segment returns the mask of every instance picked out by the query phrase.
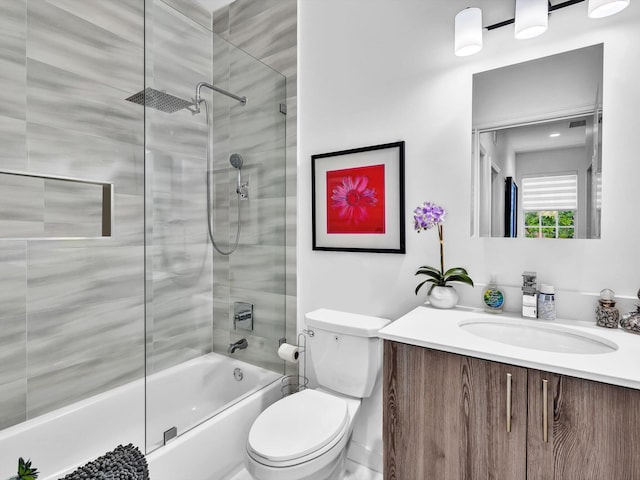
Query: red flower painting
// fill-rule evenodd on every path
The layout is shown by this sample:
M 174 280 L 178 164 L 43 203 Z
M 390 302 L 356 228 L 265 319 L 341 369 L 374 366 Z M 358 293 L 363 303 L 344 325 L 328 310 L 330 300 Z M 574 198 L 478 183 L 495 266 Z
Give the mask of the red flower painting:
M 384 196 L 385 188 L 384 165 L 373 165 L 370 166 L 336 170 L 326 172 L 327 192 L 327 234 L 385 234 L 385 200 Z

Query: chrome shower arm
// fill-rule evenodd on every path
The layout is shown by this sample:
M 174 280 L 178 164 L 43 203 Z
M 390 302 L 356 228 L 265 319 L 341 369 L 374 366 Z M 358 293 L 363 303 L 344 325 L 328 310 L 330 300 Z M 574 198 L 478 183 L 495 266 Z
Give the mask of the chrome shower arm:
M 199 113 L 199 106 L 202 101 L 201 95 L 201 91 L 202 87 L 206 87 L 212 90 L 227 96 L 234 99 L 239 102 L 243 106 L 245 106 L 247 102 L 247 98 L 244 96 L 239 96 L 220 88 L 208 83 L 204 82 L 199 82 L 196 87 L 196 92 L 194 101 L 195 113 Z

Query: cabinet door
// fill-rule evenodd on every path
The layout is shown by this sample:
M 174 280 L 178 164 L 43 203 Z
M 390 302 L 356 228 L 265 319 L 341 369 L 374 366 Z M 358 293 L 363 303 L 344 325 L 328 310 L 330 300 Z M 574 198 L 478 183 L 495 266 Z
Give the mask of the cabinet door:
M 393 342 L 385 341 L 384 356 L 384 385 L 383 436 L 385 443 L 384 480 L 481 480 L 492 479 L 517 480 L 526 478 L 526 403 L 527 373 L 525 369 Z M 511 374 L 511 431 L 507 433 L 507 374 Z
M 528 478 L 538 480 L 640 480 L 640 391 L 571 377 L 529 370 Z M 544 441 L 543 403 L 543 380 L 547 380 L 547 442 Z

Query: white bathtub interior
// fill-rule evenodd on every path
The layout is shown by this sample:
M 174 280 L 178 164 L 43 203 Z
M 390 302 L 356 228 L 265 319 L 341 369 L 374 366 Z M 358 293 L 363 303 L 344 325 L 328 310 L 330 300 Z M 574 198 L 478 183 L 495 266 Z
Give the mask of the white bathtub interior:
M 163 395 L 153 395 L 152 414 L 164 419 L 157 426 L 150 422 L 155 451 L 147 456 L 152 480 L 175 480 L 183 476 L 200 480 L 219 480 L 230 474 L 242 464 L 246 437 L 253 421 L 261 411 L 280 397 L 280 374 L 218 354 L 211 353 L 149 376 L 146 381 L 148 390 L 160 389 Z M 145 452 L 145 380 L 141 379 L 0 431 L 0 479 L 14 475 L 18 457 L 29 457 L 41 473 L 40 480 L 56 480 L 87 462 L 122 444 L 132 443 Z M 162 445 L 162 429 L 166 421 L 178 426 L 179 437 L 170 441 L 166 446 Z M 235 380 L 233 373 L 237 367 L 244 373 L 241 381 Z
M 210 353 L 150 376 L 147 381 L 147 453 L 164 445 L 164 432 L 175 426 L 178 435 L 182 435 L 206 420 L 219 414 L 222 410 L 252 394 L 264 386 L 280 378 L 279 374 L 245 362 L 214 353 Z

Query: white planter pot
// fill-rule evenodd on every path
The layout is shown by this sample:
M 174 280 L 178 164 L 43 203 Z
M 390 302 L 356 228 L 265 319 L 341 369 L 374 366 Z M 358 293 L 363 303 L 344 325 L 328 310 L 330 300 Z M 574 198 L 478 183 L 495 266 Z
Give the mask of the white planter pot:
M 449 309 L 455 307 L 458 301 L 458 294 L 454 287 L 450 286 L 436 286 L 431 291 L 428 297 L 429 302 L 433 307 L 443 309 Z

